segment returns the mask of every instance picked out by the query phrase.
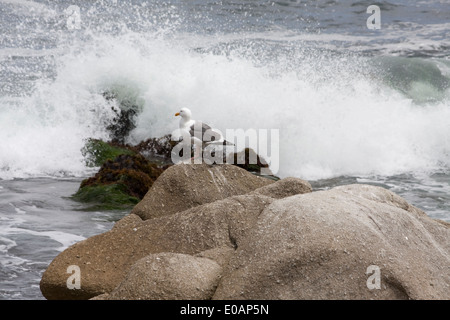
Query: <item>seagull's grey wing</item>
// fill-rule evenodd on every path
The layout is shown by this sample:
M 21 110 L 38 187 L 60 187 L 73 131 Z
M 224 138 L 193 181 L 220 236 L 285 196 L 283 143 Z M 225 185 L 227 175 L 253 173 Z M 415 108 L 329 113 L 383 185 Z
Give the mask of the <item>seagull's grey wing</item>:
M 199 121 L 195 121 L 193 125 L 191 126 L 189 131 L 191 135 L 191 136 L 202 137 L 204 137 L 203 136 L 207 130 L 211 130 L 211 127 L 208 125 L 204 123 Z
M 203 141 L 204 142 L 208 142 L 217 140 L 221 138 L 221 136 L 220 132 L 216 131 L 213 129 L 207 124 L 199 121 L 195 121 L 195 122 L 190 128 L 189 132 L 191 136 L 196 137 Z

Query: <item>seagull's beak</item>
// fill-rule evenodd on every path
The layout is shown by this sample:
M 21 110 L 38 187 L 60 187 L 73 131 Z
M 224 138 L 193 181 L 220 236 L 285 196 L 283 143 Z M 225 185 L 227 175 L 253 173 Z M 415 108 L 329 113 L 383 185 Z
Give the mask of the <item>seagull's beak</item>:
M 175 112 L 175 116 L 179 116 L 180 114 L 178 111 L 176 114 Z

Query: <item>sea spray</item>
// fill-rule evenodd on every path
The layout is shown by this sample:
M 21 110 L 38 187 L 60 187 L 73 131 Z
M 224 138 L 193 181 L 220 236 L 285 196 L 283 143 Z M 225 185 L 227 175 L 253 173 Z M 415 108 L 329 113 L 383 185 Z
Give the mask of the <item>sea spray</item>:
M 4 3 L 6 12 L 19 13 L 30 26 L 42 23 L 42 28 L 26 29 L 27 24 L 18 24 L 16 28 L 30 31 L 27 56 L 17 59 L 25 50 L 10 48 L 2 53 L 4 73 L 21 80 L 13 85 L 6 84 L 1 88 L 0 107 L 1 140 L 0 153 L 0 178 L 47 176 L 84 176 L 87 169 L 81 151 L 87 139 L 111 139 L 109 128 L 117 115 L 104 93 L 113 92 L 123 100 L 131 99 L 140 110 L 134 116 L 125 142 L 136 144 L 150 137 L 162 137 L 179 126 L 172 113 L 182 107 L 190 107 L 195 119 L 205 121 L 224 132 L 228 129 L 280 129 L 280 176 L 294 175 L 309 179 L 327 178 L 345 175 L 391 175 L 412 172 L 433 172 L 446 169 L 449 165 L 449 127 L 446 122 L 449 117 L 449 77 L 448 60 L 398 57 L 378 58 L 376 52 L 361 54 L 370 50 L 370 41 L 381 41 L 379 36 L 342 32 L 338 38 L 333 38 L 333 28 L 324 33 L 304 31 L 301 26 L 317 28 L 316 18 L 328 5 L 303 9 L 315 19 L 298 19 L 299 3 L 290 6 L 240 5 L 226 3 L 221 7 L 231 14 L 224 16 L 205 10 L 193 15 L 183 4 L 132 1 L 120 2 L 80 3 L 81 26 L 74 30 L 66 30 L 64 14 L 67 4 L 58 2 L 53 6 L 37 5 L 33 13 L 28 12 L 27 1 Z M 383 30 L 388 36 L 382 50 L 390 50 L 392 34 L 399 28 L 385 20 Z M 279 25 L 262 23 L 266 18 L 282 16 Z M 429 28 L 429 34 L 442 32 L 443 23 Z M 248 19 L 246 28 L 235 20 L 242 15 Z M 429 54 L 437 44 L 433 42 L 425 49 Z M 202 18 L 207 29 L 196 24 Z M 45 43 L 39 41 L 45 34 L 49 35 Z
M 282 176 L 297 175 L 307 179 L 325 178 L 342 175 L 396 174 L 405 172 L 435 170 L 449 165 L 449 127 L 446 123 L 450 110 L 446 96 L 431 103 L 418 105 L 404 92 L 383 79 L 384 70 L 366 58 L 343 54 L 337 55 L 317 50 L 301 50 L 296 43 L 283 43 L 288 49 L 280 50 L 269 41 L 263 45 L 258 41 L 241 43 L 243 50 L 218 52 L 191 50 L 188 34 L 183 41 L 149 37 L 130 32 L 120 36 L 99 35 L 79 48 L 57 57 L 57 75 L 53 81 L 36 81 L 34 90 L 30 95 L 13 100 L 2 98 L 2 147 L 1 157 L 2 178 L 33 175 L 82 175 L 84 169 L 80 151 L 86 138 L 109 138 L 106 126 L 115 115 L 102 93 L 110 89 L 139 101 L 140 111 L 127 142 L 136 144 L 150 137 L 159 137 L 171 132 L 178 124 L 172 113 L 182 107 L 190 107 L 195 118 L 211 124 L 221 130 L 244 128 L 280 130 L 280 172 Z M 272 56 L 264 54 L 258 59 L 257 52 L 272 51 Z

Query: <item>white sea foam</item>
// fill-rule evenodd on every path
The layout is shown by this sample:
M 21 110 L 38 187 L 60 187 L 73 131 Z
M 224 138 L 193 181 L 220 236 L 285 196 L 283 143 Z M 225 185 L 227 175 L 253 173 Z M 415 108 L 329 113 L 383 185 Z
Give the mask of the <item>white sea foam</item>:
M 0 237 L 0 252 L 3 253 L 7 252 L 9 249 L 17 245 L 16 242 L 10 239 L 4 237 Z
M 1 2 L 4 4 L 8 4 L 14 6 L 14 10 L 16 14 L 19 14 L 25 16 L 33 16 L 37 14 L 54 15 L 57 13 L 54 10 L 50 9 L 45 5 L 34 1 L 20 0 L 2 0 Z
M 64 232 L 60 231 L 38 231 L 22 228 L 17 228 L 11 227 L 1 233 L 5 235 L 18 234 L 29 234 L 38 237 L 46 237 L 51 239 L 61 244 L 61 246 L 54 249 L 60 251 L 65 249 L 76 242 L 81 241 L 85 239 L 85 237 Z M 7 251 L 11 246 L 15 246 L 17 244 L 12 241 L 6 238 L 1 238 L 8 241 L 9 247 L 5 247 Z
M 250 47 L 243 50 L 225 49 L 221 52 L 209 52 L 207 46 L 198 51 L 199 37 L 187 35 L 173 39 L 129 32 L 119 36 L 97 36 L 80 46 L 71 47 L 65 54 L 57 57 L 57 75 L 55 81 L 37 81 L 34 92 L 26 97 L 0 100 L 0 125 L 7 130 L 0 131 L 0 179 L 46 175 L 83 175 L 86 171 L 80 150 L 88 137 L 108 138 L 104 123 L 114 115 L 101 93 L 112 88 L 141 101 L 143 108 L 128 142 L 134 143 L 146 138 L 160 136 L 172 132 L 178 125 L 173 115 L 181 107 L 188 107 L 192 110 L 194 118 L 208 122 L 223 132 L 227 129 L 280 129 L 280 176 L 294 175 L 309 179 L 324 178 L 341 175 L 394 174 L 405 172 L 434 170 L 450 165 L 450 127 L 447 120 L 450 116 L 449 100 L 443 95 L 440 101 L 433 104 L 418 106 L 410 98 L 380 82 L 377 74 L 365 73 L 364 60 L 342 56 L 335 57 L 306 53 L 297 47 L 288 55 L 275 56 L 272 60 L 259 60 L 263 49 Z M 419 86 L 415 90 L 425 90 Z

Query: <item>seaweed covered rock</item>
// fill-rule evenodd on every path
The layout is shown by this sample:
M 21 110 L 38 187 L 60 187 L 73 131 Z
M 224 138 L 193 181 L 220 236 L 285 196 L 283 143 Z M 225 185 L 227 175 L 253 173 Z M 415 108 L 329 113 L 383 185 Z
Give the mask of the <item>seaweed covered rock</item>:
M 150 138 L 141 142 L 135 146 L 132 147 L 132 149 L 148 158 L 158 157 L 171 162 L 171 154 L 173 147 L 177 142 L 171 141 L 171 135 L 169 134 L 159 138 Z
M 137 154 L 135 155 L 121 154 L 112 161 L 110 160 L 106 161 L 95 176 L 85 180 L 82 182 L 81 187 L 99 184 L 121 183 L 127 186 L 129 194 L 141 199 L 145 195 L 155 179 L 162 173 L 163 169 L 158 167 L 148 161 L 141 155 Z
M 262 168 L 269 168 L 269 166 L 263 157 L 256 153 L 253 149 L 249 148 L 245 148 L 245 149 L 239 152 L 233 153 L 227 156 L 226 162 L 231 163 L 248 171 L 251 172 L 260 174 Z
M 88 139 L 82 151 L 87 165 L 91 167 L 100 167 L 99 171 L 94 176 L 84 180 L 77 193 L 73 195 L 73 199 L 91 205 L 86 210 L 104 210 L 127 209 L 136 204 L 143 198 L 158 176 L 166 169 L 173 164 L 171 158 L 172 149 L 179 142 L 171 141 L 171 134 L 158 138 L 150 138 L 134 146 L 118 142 L 118 138 L 108 142 L 96 139 Z M 244 179 L 251 185 L 253 181 L 263 181 L 267 183 L 269 179 L 257 180 L 254 176 L 261 175 L 261 168 L 268 168 L 267 162 L 253 150 L 246 148 L 240 152 L 229 154 L 225 161 L 226 166 L 216 165 L 210 166 L 204 163 L 198 166 L 192 166 L 190 170 L 210 168 L 204 171 L 206 175 L 200 184 L 195 181 L 173 181 L 173 187 L 179 183 L 191 195 L 199 199 L 197 203 L 202 204 L 204 199 L 209 198 L 216 200 L 233 194 L 228 189 L 233 190 L 233 185 L 215 193 L 208 189 L 213 180 L 225 186 L 227 182 L 221 182 L 222 174 L 215 177 L 216 172 L 228 167 L 239 167 L 250 173 Z M 207 188 L 203 195 L 196 195 L 198 190 L 203 190 L 202 186 Z M 279 178 L 272 175 L 263 175 L 273 180 L 279 180 Z M 187 167 L 179 167 L 180 174 L 187 175 L 183 168 Z M 167 205 L 161 212 L 165 212 L 173 205 Z M 237 192 L 247 192 L 251 189 L 240 190 L 238 187 Z M 182 202 L 182 200 L 174 199 L 173 204 Z M 144 201 L 135 211 L 149 201 Z M 243 178 L 242 172 L 236 175 Z M 160 203 L 158 198 L 154 203 Z M 257 183 L 256 188 L 262 185 Z
M 80 201 L 90 203 L 93 205 L 92 209 L 96 209 L 100 208 L 107 209 L 119 209 L 132 206 L 136 204 L 143 198 L 158 176 L 164 171 L 165 167 L 159 167 L 155 164 L 151 163 L 140 154 L 120 154 L 113 160 L 107 160 L 93 177 L 83 180 L 78 191 L 72 198 Z
M 99 210 L 116 210 L 127 209 L 136 204 L 140 201 L 139 198 L 128 195 L 126 187 L 122 184 L 113 183 L 115 184 L 101 185 L 85 186 L 79 189 L 71 198 L 75 200 L 88 205 L 84 210 L 92 211 Z
M 85 144 L 81 151 L 85 159 L 86 165 L 90 167 L 96 167 L 100 166 L 104 163 L 109 160 L 114 160 L 118 156 L 123 154 L 132 155 L 136 154 L 137 152 L 124 145 L 116 144 L 118 143 L 107 142 L 97 139 L 88 139 Z

